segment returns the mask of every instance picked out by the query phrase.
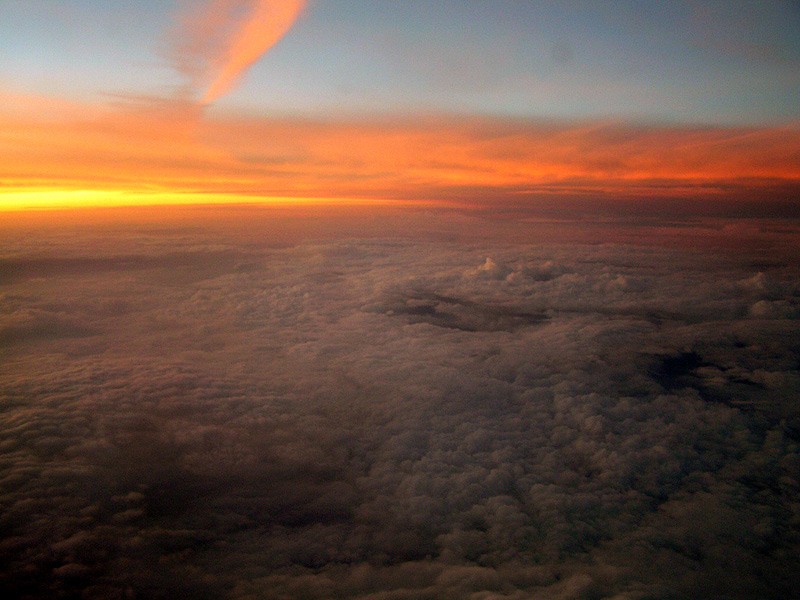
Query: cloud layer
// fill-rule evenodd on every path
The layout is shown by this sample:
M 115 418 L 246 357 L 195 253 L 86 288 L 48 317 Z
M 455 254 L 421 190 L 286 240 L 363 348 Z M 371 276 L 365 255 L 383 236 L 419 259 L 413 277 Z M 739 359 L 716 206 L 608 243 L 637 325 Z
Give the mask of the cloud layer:
M 762 222 L 684 222 L 685 230 L 726 238 L 725 226 L 737 227 L 738 252 L 728 252 L 721 243 L 694 250 L 673 246 L 672 228 L 643 227 L 641 243 L 519 243 L 533 228 L 425 213 L 426 230 L 369 238 L 314 233 L 280 241 L 261 226 L 287 218 L 254 210 L 245 220 L 64 227 L 3 229 L 0 383 L 5 395 L 1 427 L 2 527 L 0 586 L 14 597 L 88 597 L 331 598 L 561 598 L 788 597 L 797 586 L 800 482 L 799 325 L 797 226 Z M 449 235 L 454 224 L 467 241 Z

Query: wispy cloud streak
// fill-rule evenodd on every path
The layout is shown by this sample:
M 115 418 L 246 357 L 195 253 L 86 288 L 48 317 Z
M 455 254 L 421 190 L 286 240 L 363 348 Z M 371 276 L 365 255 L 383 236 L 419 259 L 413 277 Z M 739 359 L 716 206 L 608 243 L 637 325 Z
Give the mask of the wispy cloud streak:
M 305 0 L 210 0 L 198 11 L 183 16 L 175 33 L 174 60 L 177 68 L 190 77 L 195 92 L 202 92 L 201 102 L 205 104 L 215 101 L 233 89 L 245 71 L 284 36 L 296 21 L 305 5 Z

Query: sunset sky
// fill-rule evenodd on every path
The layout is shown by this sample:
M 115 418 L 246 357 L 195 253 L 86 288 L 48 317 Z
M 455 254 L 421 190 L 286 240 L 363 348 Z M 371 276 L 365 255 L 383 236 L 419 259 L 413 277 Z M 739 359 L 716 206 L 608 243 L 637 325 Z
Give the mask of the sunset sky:
M 800 55 L 800 2 L 770 0 L 0 0 L 0 599 L 350 600 L 674 600 L 678 598 L 757 600 L 796 597 L 800 584 Z
M 266 201 L 333 202 L 391 200 L 532 206 L 546 200 L 627 200 L 639 203 L 676 199 L 792 205 L 800 187 L 800 9 L 795 2 L 568 2 L 468 1 L 415 2 L 327 0 L 186 2 L 162 0 L 133 2 L 5 0 L 0 8 L 0 206 L 6 209 L 73 205 Z

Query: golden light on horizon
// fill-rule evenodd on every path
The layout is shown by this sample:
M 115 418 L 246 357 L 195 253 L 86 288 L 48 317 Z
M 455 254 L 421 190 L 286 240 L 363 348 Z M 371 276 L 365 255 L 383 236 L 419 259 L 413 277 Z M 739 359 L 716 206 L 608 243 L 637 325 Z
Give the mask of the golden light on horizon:
M 288 206 L 320 206 L 329 205 L 352 206 L 396 206 L 408 203 L 400 200 L 371 198 L 324 197 L 266 196 L 214 193 L 170 192 L 148 192 L 113 190 L 22 189 L 0 192 L 0 212 L 8 212 L 34 210 L 56 210 L 65 209 L 144 206 L 238 205 Z M 415 201 L 414 205 L 421 205 L 420 201 Z M 434 204 L 430 202 L 421 204 Z

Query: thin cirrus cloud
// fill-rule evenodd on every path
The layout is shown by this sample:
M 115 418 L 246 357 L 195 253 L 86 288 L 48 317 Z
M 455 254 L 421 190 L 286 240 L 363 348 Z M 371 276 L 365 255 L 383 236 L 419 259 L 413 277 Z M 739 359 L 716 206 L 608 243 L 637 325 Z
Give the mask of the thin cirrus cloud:
M 173 32 L 173 60 L 177 69 L 190 77 L 193 92 L 202 92 L 201 103 L 206 104 L 216 101 L 234 88 L 248 69 L 286 34 L 295 22 L 306 4 L 305 0 L 210 0 L 198 11 L 185 14 L 179 20 L 178 26 Z

